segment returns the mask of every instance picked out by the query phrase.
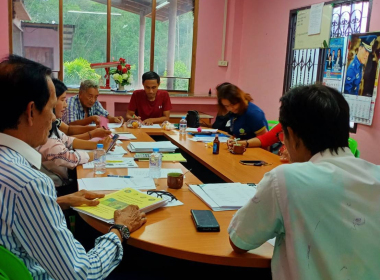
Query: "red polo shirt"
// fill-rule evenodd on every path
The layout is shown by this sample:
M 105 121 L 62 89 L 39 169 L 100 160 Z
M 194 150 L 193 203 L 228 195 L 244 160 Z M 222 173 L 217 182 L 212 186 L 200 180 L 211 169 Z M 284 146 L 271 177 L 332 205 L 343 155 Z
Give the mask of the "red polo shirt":
M 169 95 L 167 91 L 162 90 L 158 90 L 154 101 L 149 101 L 145 92 L 145 90 L 137 90 L 133 92 L 128 109 L 135 112 L 139 116 L 140 116 L 142 121 L 149 118 L 158 118 L 163 116 L 163 112 L 171 110 L 172 108 Z

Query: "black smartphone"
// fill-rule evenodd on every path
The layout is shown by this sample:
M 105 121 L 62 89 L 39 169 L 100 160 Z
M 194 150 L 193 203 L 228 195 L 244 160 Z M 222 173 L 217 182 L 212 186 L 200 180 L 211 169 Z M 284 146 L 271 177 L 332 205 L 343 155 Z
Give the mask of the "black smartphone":
M 190 210 L 193 221 L 196 227 L 197 231 L 202 232 L 220 232 L 220 228 L 219 224 L 211 210 L 194 210 L 192 209 Z
M 240 163 L 244 165 L 258 166 L 267 165 L 269 164 L 264 161 L 258 160 L 241 160 Z
M 119 135 L 120 134 L 114 134 L 114 137 L 113 135 L 112 140 L 109 147 L 108 148 L 106 152 L 107 153 L 115 146 L 117 139 L 118 141 Z

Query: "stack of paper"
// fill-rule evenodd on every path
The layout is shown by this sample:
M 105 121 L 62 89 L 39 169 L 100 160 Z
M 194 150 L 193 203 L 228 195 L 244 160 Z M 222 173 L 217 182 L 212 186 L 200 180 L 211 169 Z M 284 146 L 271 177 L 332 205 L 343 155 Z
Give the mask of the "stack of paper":
M 96 206 L 92 207 L 84 206 L 78 207 L 74 207 L 73 209 L 108 223 L 113 223 L 114 214 L 115 210 L 123 209 L 129 205 L 138 205 L 140 210 L 146 213 L 153 210 L 163 206 L 167 204 L 168 200 L 166 199 L 155 197 L 130 188 L 127 188 L 107 195 L 103 198 L 99 199 L 100 203 Z
M 124 149 L 124 148 L 120 146 L 115 146 L 115 149 L 112 151 L 110 151 L 106 154 L 109 155 L 115 155 L 113 156 L 117 155 L 115 156 L 119 155 L 124 156 L 122 155 L 129 153 L 125 150 Z
M 152 152 L 154 148 L 158 148 L 160 153 L 161 152 L 174 152 L 177 148 L 177 146 L 176 146 L 169 141 L 161 141 L 157 142 L 131 142 L 128 146 L 127 148 L 132 152 Z
M 217 211 L 236 210 L 240 208 L 246 204 L 251 198 L 255 196 L 256 192 L 256 184 L 226 183 L 217 183 L 215 184 L 191 185 L 190 184 L 189 188 L 193 193 L 206 203 L 213 211 Z
M 196 132 L 211 133 L 209 134 L 213 133 L 217 133 L 218 129 L 201 129 L 201 131 L 197 131 L 199 130 L 196 128 L 188 128 L 187 127 L 186 132 L 194 132 L 192 133 Z
M 145 190 L 156 189 L 156 186 L 152 178 L 129 178 L 107 177 L 100 177 L 96 178 L 86 178 L 78 179 L 78 189 L 80 190 L 84 189 L 90 191 L 113 190 L 120 190 L 126 188 L 131 188 L 141 190 Z

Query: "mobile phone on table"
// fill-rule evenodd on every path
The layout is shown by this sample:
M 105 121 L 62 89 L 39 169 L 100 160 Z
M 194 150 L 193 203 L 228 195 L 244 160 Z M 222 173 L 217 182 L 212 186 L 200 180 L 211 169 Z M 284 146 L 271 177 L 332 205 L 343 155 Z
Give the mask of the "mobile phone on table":
M 114 137 L 113 135 L 112 140 L 109 147 L 108 148 L 106 152 L 107 153 L 115 146 L 117 139 L 118 141 L 119 135 L 120 134 L 114 134 Z
M 190 212 L 197 231 L 202 232 L 220 232 L 220 228 L 219 224 L 211 210 L 197 210 L 191 209 Z
M 244 165 L 259 166 L 268 165 L 268 163 L 264 161 L 258 160 L 241 160 L 240 163 Z

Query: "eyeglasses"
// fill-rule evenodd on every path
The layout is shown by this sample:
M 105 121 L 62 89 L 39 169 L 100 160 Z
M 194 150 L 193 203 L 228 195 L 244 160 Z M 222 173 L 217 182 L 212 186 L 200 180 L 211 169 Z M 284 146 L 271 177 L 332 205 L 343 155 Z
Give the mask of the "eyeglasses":
M 159 198 L 165 198 L 166 195 L 168 197 L 171 198 L 170 202 L 174 200 L 178 200 L 174 195 L 169 192 L 165 191 L 157 191 L 151 190 L 146 192 L 148 193 L 146 194 L 155 196 Z
M 281 141 L 283 144 L 284 142 L 284 133 L 285 132 L 281 131 L 276 134 L 276 135 L 280 142 Z

